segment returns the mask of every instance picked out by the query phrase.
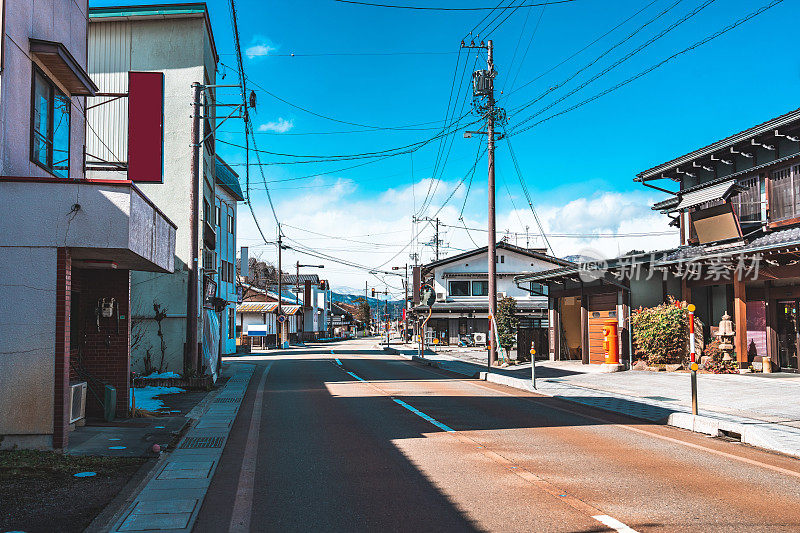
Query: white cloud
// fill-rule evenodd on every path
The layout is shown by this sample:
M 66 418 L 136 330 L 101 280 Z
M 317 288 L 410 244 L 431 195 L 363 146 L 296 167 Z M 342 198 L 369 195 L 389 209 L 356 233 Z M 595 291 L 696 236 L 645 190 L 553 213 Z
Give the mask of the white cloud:
M 415 200 L 417 209 L 429 188 L 434 196 L 428 215 L 432 215 L 452 192 L 456 182 L 420 180 L 413 189 L 408 185 L 392 188 L 363 199 L 354 181 L 324 179 L 324 187 L 294 190 L 274 197 L 276 209 L 292 246 L 298 242 L 326 254 L 371 267 L 388 262 L 382 269 L 406 264 L 413 249 L 404 247 L 412 238 L 411 214 Z M 543 204 L 537 205 L 537 213 L 558 257 L 591 251 L 606 257 L 613 257 L 634 249 L 649 251 L 672 247 L 678 245 L 677 230 L 668 227 L 669 218 L 649 209 L 653 202 L 660 200 L 642 192 L 600 192 L 594 195 L 574 198 L 562 205 Z M 463 223 L 459 221 L 464 193 L 464 186 L 440 213 L 446 256 L 486 244 L 486 231 L 468 231 L 462 227 L 486 228 L 485 195 L 470 195 Z M 282 257 L 287 269 L 296 261 L 325 263 L 325 269 L 317 272 L 335 287 L 363 287 L 366 279 L 370 286 L 381 287 L 380 282 L 368 273 L 287 250 Z M 509 240 L 521 246 L 526 246 L 525 225 L 529 228 L 528 238 L 531 248 L 544 246 L 531 211 L 527 207 L 497 213 L 498 241 L 507 230 L 518 233 Z M 257 244 L 258 234 L 248 211 L 240 208 L 239 245 Z M 256 195 L 254 203 L 259 220 L 269 240 L 274 236 L 274 221 L 265 199 Z M 251 254 L 261 251 L 265 260 L 275 261 L 275 249 L 274 245 L 251 248 Z M 423 262 L 431 261 L 433 254 L 433 247 L 420 245 L 417 249 Z M 420 235 L 419 242 L 432 242 L 432 229 L 429 225 Z M 621 236 L 617 234 L 668 232 L 670 235 Z M 399 279 L 391 276 L 386 278 L 393 286 L 400 287 Z M 317 234 L 332 235 L 337 238 L 328 238 Z
M 258 35 L 253 37 L 250 46 L 245 49 L 245 55 L 250 59 L 267 56 L 278 49 L 276 45 L 264 37 Z
M 294 127 L 293 120 L 287 120 L 281 117 L 279 117 L 276 121 L 272 121 L 262 124 L 258 127 L 258 131 L 264 132 L 269 131 L 279 133 L 284 133 L 290 130 Z

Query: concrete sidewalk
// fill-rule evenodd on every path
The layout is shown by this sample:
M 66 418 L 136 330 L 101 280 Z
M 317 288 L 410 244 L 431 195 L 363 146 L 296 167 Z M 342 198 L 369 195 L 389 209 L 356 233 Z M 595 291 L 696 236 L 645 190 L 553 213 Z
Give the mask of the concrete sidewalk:
M 800 458 L 800 375 L 788 374 L 715 375 L 698 374 L 699 416 L 692 416 L 690 404 L 690 373 L 630 371 L 609 374 L 596 372 L 594 368 L 574 361 L 559 362 L 537 361 L 537 393 L 714 436 L 725 436 L 739 439 L 744 443 Z M 485 352 L 426 353 L 424 358 L 417 357 L 415 348 L 408 344 L 388 349 L 393 353 L 418 362 L 491 382 L 526 390 L 533 391 L 530 363 L 503 369 L 493 368 L 488 373 L 486 363 L 478 363 L 480 356 L 485 361 Z
M 197 422 L 185 435 L 174 451 L 164 454 L 139 493 L 116 518 L 110 531 L 115 532 L 146 531 L 191 531 L 221 456 L 233 422 L 237 414 L 255 367 L 251 365 L 236 365 L 225 369 L 231 376 L 227 383 L 205 407 L 205 411 L 199 415 Z

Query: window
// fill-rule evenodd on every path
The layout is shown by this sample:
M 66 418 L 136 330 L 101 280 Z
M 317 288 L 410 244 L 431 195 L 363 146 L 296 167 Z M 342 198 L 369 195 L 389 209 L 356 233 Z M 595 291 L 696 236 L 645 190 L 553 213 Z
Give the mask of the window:
M 496 263 L 504 263 L 504 255 L 499 255 L 497 256 L 496 257 Z
M 472 296 L 488 296 L 488 280 L 484 281 L 483 280 L 479 281 L 472 281 Z
M 211 225 L 211 207 L 208 201 L 204 199 L 203 204 L 203 213 L 204 221 L 210 225 Z
M 38 68 L 34 67 L 33 72 L 32 91 L 31 132 L 31 160 L 55 175 L 61 177 L 68 177 L 69 173 L 70 109 L 70 101 Z
M 548 286 L 539 283 L 531 282 L 530 287 L 533 292 L 534 290 L 534 296 L 539 295 L 548 295 Z
M 216 226 L 220 227 L 221 225 L 221 210 L 220 206 L 215 206 L 216 224 Z
M 231 214 L 227 214 L 227 228 L 229 233 L 232 234 L 234 233 L 234 218 Z
M 745 189 L 731 198 L 731 203 L 741 223 L 742 222 L 758 222 L 762 220 L 762 181 L 760 176 L 752 176 L 738 182 L 738 185 Z
M 449 281 L 449 292 L 451 296 L 469 296 L 470 292 L 470 281 Z
M 770 200 L 769 211 L 769 217 L 771 221 L 780 221 L 800 217 L 800 165 L 793 166 L 773 171 L 769 184 L 769 196 Z

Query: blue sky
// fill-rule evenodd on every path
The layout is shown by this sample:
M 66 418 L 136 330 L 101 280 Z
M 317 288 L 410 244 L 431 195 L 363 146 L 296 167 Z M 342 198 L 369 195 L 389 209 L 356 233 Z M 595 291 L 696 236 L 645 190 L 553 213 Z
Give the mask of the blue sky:
M 665 197 L 631 181 L 636 173 L 797 107 L 800 72 L 796 41 L 797 3 L 787 0 L 743 25 L 614 92 L 511 139 L 529 189 L 549 233 L 597 233 L 666 232 L 666 218 L 650 212 L 648 203 Z M 236 0 L 246 72 L 254 82 L 295 105 L 347 122 L 391 127 L 444 120 L 457 60 L 460 73 L 472 71 L 475 54 L 458 56 L 460 41 L 486 12 L 437 12 L 376 8 L 323 0 L 268 1 Z M 339 173 L 334 170 L 364 161 L 267 166 L 266 176 L 287 235 L 304 245 L 369 266 L 407 262 L 412 214 L 429 188 L 435 193 L 429 215 L 437 210 L 473 163 L 479 141 L 456 134 L 439 182 L 428 183 L 439 144 L 435 141 L 412 155 L 403 155 Z M 552 91 L 525 112 L 509 114 L 509 128 L 592 77 L 705 2 L 698 0 L 577 0 L 571 3 L 518 9 L 491 34 L 495 43 L 496 89 L 505 89 L 500 105 L 512 109 L 555 87 L 663 10 L 668 12 L 563 86 Z M 295 135 L 364 129 L 313 116 L 259 91 L 255 120 L 260 148 L 274 152 L 312 155 L 368 152 L 410 144 L 430 137 L 435 132 L 383 130 L 343 134 Z M 653 44 L 543 114 L 557 112 L 610 87 L 766 4 L 768 0 L 716 0 Z M 498 229 L 534 233 L 535 227 L 505 146 L 501 140 L 497 155 Z M 557 255 L 593 249 L 606 256 L 636 248 L 653 249 L 677 244 L 674 235 L 611 238 L 551 238 Z M 485 227 L 486 157 L 480 162 L 466 203 L 462 186 L 441 214 L 448 225 L 458 226 L 462 206 L 465 226 Z M 235 68 L 228 1 L 208 2 L 221 63 Z M 275 234 L 258 169 L 252 167 L 253 205 L 266 231 Z M 485 233 L 447 227 L 448 254 L 485 242 Z M 641 13 L 567 62 L 520 90 L 507 94 L 546 71 L 650 3 Z M 362 286 L 363 273 L 331 264 L 326 272 L 336 284 Z M 391 0 L 405 5 L 484 6 L 496 4 L 495 0 Z M 258 245 L 258 233 L 245 219 L 246 209 L 241 209 L 240 244 Z M 219 144 L 220 154 L 234 165 L 243 162 L 243 151 Z M 220 139 L 241 143 L 240 125 L 223 126 Z M 458 80 L 460 110 L 468 90 L 467 77 Z M 282 162 L 292 159 L 263 153 L 263 161 Z M 425 261 L 431 258 L 431 248 L 414 246 Z M 316 232 L 351 239 L 332 242 Z M 225 80 L 234 80 L 237 72 L 229 67 Z M 263 247 L 265 258 L 270 259 L 274 248 Z M 91 1 L 93 7 L 119 2 Z M 296 179 L 311 174 L 325 174 L 312 179 Z M 486 65 L 483 53 L 476 65 Z M 427 229 L 419 239 L 431 239 Z

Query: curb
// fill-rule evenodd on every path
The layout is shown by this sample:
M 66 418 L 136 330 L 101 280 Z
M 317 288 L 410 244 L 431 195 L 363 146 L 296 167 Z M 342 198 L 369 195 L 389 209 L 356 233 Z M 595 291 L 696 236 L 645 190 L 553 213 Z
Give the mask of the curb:
M 714 437 L 726 437 L 748 445 L 795 457 L 800 458 L 800 429 L 794 431 L 787 427 L 777 427 L 772 423 L 755 420 L 751 422 L 737 422 L 711 416 L 699 415 L 673 410 L 665 417 L 654 422 Z M 444 362 L 430 360 L 413 355 L 409 356 L 391 348 L 393 353 L 413 362 L 445 370 L 473 378 L 575 403 L 581 405 L 587 405 L 578 399 L 539 389 L 534 389 L 530 381 L 482 371 L 470 374 Z M 591 407 L 629 416 L 636 417 L 623 411 L 605 409 L 601 406 L 591 405 Z M 607 393 L 612 398 L 617 398 L 621 396 Z M 663 406 L 664 410 L 669 410 L 669 406 Z

